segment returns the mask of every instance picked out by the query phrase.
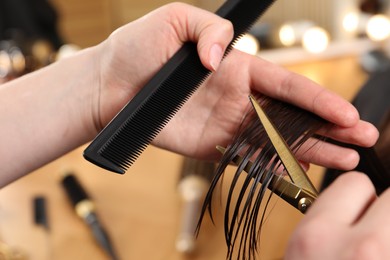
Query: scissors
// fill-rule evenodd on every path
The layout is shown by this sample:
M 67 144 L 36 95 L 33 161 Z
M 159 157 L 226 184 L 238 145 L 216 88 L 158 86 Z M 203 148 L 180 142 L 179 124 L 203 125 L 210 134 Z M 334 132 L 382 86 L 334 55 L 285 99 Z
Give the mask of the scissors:
M 284 139 L 268 117 L 254 97 L 250 94 L 249 98 L 254 109 L 274 147 L 287 173 L 290 178 L 291 182 L 283 178 L 277 178 L 273 177 L 268 187 L 274 193 L 304 214 L 318 196 L 318 192 L 301 166 Z M 242 162 L 242 158 L 238 155 L 233 158 L 232 162 L 238 165 Z M 244 167 L 244 171 L 249 172 L 249 171 L 253 164 L 252 162 L 248 162 Z M 218 146 L 216 147 L 221 153 L 225 153 L 225 148 Z M 259 182 L 263 182 L 265 177 L 263 177 Z

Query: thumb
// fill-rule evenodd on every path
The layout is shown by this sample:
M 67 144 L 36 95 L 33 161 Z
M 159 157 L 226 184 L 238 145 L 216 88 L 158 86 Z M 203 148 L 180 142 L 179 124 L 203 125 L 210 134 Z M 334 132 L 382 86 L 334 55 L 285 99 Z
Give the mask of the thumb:
M 175 3 L 176 12 L 176 21 L 181 28 L 177 28 L 178 37 L 184 42 L 189 41 L 197 42 L 197 48 L 202 64 L 207 68 L 213 71 L 217 70 L 226 49 L 233 37 L 233 26 L 230 21 L 223 18 L 213 13 L 185 4 Z

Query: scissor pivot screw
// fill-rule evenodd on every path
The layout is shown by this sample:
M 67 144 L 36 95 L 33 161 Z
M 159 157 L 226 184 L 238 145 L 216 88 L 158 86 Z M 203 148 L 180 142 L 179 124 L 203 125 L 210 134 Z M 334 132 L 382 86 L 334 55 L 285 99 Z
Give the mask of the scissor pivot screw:
M 298 205 L 298 209 L 303 213 L 305 213 L 310 206 L 311 206 L 312 202 L 310 199 L 306 198 L 302 198 L 301 200 L 300 198 Z

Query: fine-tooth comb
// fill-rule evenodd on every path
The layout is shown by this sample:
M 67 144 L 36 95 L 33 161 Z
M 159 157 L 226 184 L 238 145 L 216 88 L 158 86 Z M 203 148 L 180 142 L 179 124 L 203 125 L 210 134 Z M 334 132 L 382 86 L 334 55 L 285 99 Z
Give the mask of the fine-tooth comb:
M 101 167 L 111 171 L 123 174 L 146 148 L 168 122 L 189 98 L 210 73 L 201 63 L 197 53 L 196 43 L 185 43 L 182 47 L 139 92 L 98 135 L 84 152 L 84 157 L 89 161 Z M 253 24 L 268 8 L 276 0 L 228 0 L 217 10 L 216 14 L 232 22 L 234 29 L 234 37 L 225 54 L 229 52 L 237 39 L 250 28 Z

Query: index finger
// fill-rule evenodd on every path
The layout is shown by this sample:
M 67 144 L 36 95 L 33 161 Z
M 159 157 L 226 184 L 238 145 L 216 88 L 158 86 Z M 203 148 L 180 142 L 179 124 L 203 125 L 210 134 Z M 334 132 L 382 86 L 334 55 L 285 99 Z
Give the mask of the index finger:
M 289 71 L 272 63 L 259 58 L 252 61 L 259 64 L 251 65 L 252 86 L 260 92 L 272 97 L 295 105 L 318 115 L 328 121 L 343 127 L 351 127 L 358 123 L 359 119 L 359 115 L 355 107 L 347 101 L 335 93 L 322 87 L 316 83 L 298 74 Z

